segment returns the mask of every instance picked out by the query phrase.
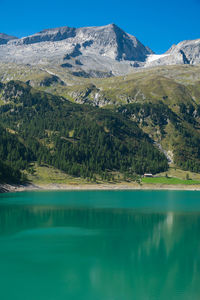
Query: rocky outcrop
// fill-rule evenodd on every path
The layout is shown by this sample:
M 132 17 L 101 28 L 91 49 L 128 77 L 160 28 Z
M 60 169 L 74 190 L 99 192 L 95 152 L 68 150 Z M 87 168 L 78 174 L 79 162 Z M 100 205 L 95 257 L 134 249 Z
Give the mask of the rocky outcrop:
M 67 85 L 57 76 L 55 75 L 48 75 L 50 76 L 46 76 L 43 80 L 40 81 L 40 86 L 43 87 L 48 87 L 52 86 L 56 84 L 59 84 L 63 86 Z
M 151 55 L 148 57 L 146 66 L 170 65 L 184 64 L 188 64 L 193 65 L 200 64 L 200 39 L 196 39 L 198 40 L 190 40 L 181 42 L 177 45 L 173 45 L 165 54 L 156 56 L 157 55 Z

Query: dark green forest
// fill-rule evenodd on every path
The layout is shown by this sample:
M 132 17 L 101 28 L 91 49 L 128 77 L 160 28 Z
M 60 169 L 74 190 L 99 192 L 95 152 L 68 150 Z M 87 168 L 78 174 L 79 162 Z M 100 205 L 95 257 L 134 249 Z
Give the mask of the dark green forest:
M 18 138 L 14 135 L 5 130 L 1 125 L 0 127 L 0 142 L 1 140 L 0 147 L 0 182 L 8 182 L 19 183 L 24 180 L 23 176 L 21 175 L 20 170 L 26 169 L 28 167 L 30 160 L 34 160 L 34 156 L 30 150 L 26 148 L 24 144 L 20 142 Z

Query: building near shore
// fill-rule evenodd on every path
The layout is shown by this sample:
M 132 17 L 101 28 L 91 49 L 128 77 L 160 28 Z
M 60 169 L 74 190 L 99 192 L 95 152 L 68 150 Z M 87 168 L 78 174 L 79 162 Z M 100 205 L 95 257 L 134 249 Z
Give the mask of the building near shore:
M 149 173 L 146 173 L 142 176 L 147 177 L 153 177 L 153 174 Z

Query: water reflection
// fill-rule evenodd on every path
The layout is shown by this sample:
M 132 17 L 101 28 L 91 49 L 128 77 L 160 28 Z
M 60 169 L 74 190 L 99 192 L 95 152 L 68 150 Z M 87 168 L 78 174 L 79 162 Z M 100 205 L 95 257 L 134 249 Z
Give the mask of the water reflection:
M 76 299 L 110 299 L 114 300 L 131 299 L 199 299 L 200 291 L 199 283 L 200 279 L 200 213 L 180 213 L 176 212 L 154 213 L 131 209 L 104 208 L 39 206 L 20 206 L 2 205 L 0 209 L 0 279 L 2 283 L 0 294 L 1 299 L 44 299 L 66 299 L 66 297 L 72 297 Z M 15 285 L 14 290 L 8 288 L 11 283 Z

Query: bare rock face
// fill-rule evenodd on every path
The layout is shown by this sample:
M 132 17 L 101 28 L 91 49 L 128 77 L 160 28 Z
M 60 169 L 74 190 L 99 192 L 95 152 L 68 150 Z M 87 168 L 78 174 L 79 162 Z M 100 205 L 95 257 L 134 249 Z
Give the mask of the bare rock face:
M 8 44 L 7 43 L 11 40 L 15 40 L 19 38 L 16 37 L 7 35 L 3 33 L 0 33 L 0 45 Z

